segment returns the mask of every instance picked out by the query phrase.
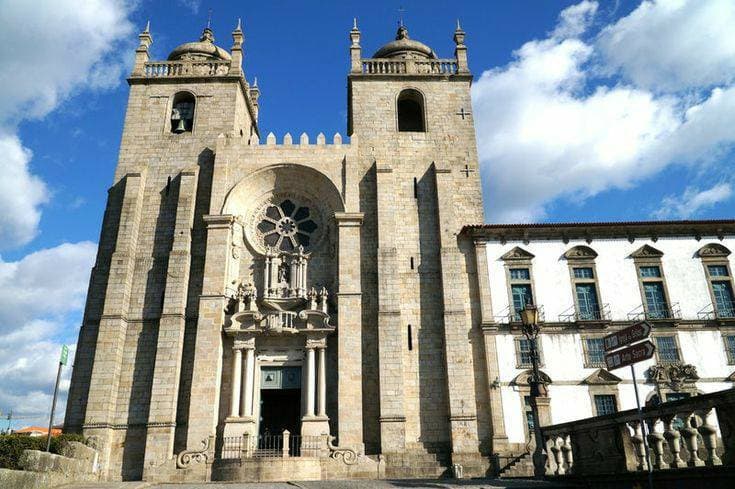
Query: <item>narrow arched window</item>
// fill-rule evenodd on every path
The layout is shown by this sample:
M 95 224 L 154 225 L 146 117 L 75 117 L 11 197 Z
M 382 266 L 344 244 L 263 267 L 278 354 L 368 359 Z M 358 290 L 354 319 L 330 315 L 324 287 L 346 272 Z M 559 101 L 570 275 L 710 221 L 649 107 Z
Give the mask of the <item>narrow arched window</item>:
M 178 134 L 186 132 L 191 132 L 193 128 L 193 124 L 195 108 L 195 98 L 190 92 L 179 92 L 174 96 L 171 113 L 171 132 Z
M 424 103 L 423 96 L 417 90 L 407 89 L 401 92 L 398 97 L 397 102 L 398 131 L 402 132 L 425 132 Z

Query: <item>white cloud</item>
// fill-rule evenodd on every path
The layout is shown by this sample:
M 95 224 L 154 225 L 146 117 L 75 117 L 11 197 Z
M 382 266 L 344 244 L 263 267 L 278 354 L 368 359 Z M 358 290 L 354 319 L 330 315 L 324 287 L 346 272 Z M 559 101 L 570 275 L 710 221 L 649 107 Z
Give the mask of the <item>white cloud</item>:
M 55 109 L 65 99 L 85 89 L 103 89 L 118 85 L 131 49 L 121 49 L 131 36 L 133 30 L 128 18 L 131 7 L 120 0 L 54 0 L 24 1 L 0 0 L 0 23 L 3 27 L 3 49 L 0 55 L 0 155 L 0 170 L 4 173 L 0 184 L 0 205 L 4 209 L 0 222 L 0 250 L 28 243 L 37 233 L 41 207 L 48 199 L 48 193 L 43 182 L 29 170 L 32 152 L 24 147 L 18 135 L 17 124 L 24 120 L 42 118 Z
M 626 77 L 638 86 L 663 90 L 675 90 L 732 83 L 735 77 L 735 4 L 732 0 L 659 0 L 645 1 L 628 16 L 602 30 L 597 42 L 609 68 L 621 70 Z
M 36 235 L 41 214 L 39 207 L 48 200 L 48 192 L 46 186 L 42 180 L 30 172 L 29 164 L 33 153 L 23 147 L 17 136 L 0 133 L 0 166 L 4 175 L 0 180 L 0 237 L 0 249 L 6 249 L 29 242 Z
M 181 5 L 186 8 L 190 10 L 192 14 L 196 14 L 199 12 L 201 5 L 201 0 L 178 0 L 179 5 Z
M 552 34 L 552 37 L 564 38 L 569 37 L 575 37 L 585 32 L 593 20 L 598 9 L 597 1 L 584 0 L 578 4 L 569 7 L 563 10 L 559 17 L 559 23 Z
M 691 187 L 687 187 L 681 196 L 677 196 L 671 195 L 663 198 L 661 207 L 653 214 L 657 219 L 674 218 L 685 219 L 691 217 L 699 212 L 710 208 L 717 204 L 730 199 L 733 193 L 730 183 L 720 183 L 708 189 L 702 190 Z
M 0 411 L 30 414 L 35 417 L 22 420 L 23 424 L 46 422 L 51 399 L 61 345 L 65 343 L 73 345 L 76 339 L 75 332 L 84 300 L 90 272 L 96 252 L 96 244 L 88 242 L 64 244 L 30 254 L 15 262 L 0 261 L 0 334 L 3 340 L 0 344 L 0 377 L 3 381 L 0 385 Z M 71 372 L 71 368 L 66 368 L 61 386 L 61 395 L 57 409 L 57 419 L 63 419 L 63 410 Z
M 473 87 L 473 102 L 486 199 L 486 215 L 493 221 L 527 221 L 543 218 L 550 203 L 560 198 L 579 201 L 612 188 L 629 188 L 673 163 L 709 162 L 735 142 L 735 89 L 731 87 L 717 88 L 708 93 L 658 94 L 644 87 L 624 83 L 604 84 L 594 76 L 610 67 L 599 65 L 599 47 L 575 37 L 564 37 L 560 33 L 582 35 L 584 26 L 589 26 L 596 9 L 591 2 L 583 2 L 562 12 L 559 25 L 550 38 L 526 43 L 515 54 L 515 59 L 506 66 L 484 72 Z

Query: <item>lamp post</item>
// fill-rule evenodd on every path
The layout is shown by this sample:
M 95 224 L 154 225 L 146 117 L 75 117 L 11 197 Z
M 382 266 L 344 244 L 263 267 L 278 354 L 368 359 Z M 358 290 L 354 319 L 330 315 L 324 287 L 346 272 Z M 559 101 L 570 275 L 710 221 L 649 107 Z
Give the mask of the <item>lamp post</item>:
M 533 455 L 534 471 L 534 475 L 538 478 L 544 477 L 544 469 L 542 449 L 543 442 L 541 433 L 537 399 L 541 394 L 540 389 L 541 381 L 539 373 L 539 360 L 537 344 L 537 339 L 540 331 L 539 320 L 539 312 L 537 306 L 528 302 L 520 313 L 522 324 L 522 332 L 529 342 L 529 346 L 532 365 L 532 375 L 529 382 L 530 390 L 530 399 L 534 428 L 535 447 Z

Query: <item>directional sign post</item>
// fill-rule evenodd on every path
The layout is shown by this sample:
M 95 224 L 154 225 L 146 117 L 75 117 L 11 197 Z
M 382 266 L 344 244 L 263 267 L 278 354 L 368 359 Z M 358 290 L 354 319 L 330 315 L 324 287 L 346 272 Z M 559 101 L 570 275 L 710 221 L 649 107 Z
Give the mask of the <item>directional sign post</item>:
M 604 348 L 606 352 L 620 348 L 645 339 L 650 335 L 651 330 L 651 326 L 648 322 L 643 321 L 609 335 L 604 338 Z
M 655 347 L 649 339 L 645 341 L 607 354 L 606 353 L 605 358 L 606 365 L 608 370 L 612 370 L 634 364 L 652 357 L 655 351 Z
M 54 413 L 56 404 L 59 385 L 63 366 L 67 364 L 68 358 L 68 346 L 62 344 L 62 348 L 59 360 L 55 387 L 53 397 L 50 415 L 48 432 L 47 437 L 47 444 L 46 451 L 49 453 L 53 427 Z
M 604 337 L 605 361 L 608 370 L 630 366 L 636 401 L 639 421 L 642 431 L 648 474 L 648 483 L 649 489 L 653 489 L 652 474 L 652 469 L 647 438 L 647 428 L 644 421 L 641 407 L 634 365 L 639 362 L 652 358 L 655 351 L 655 346 L 648 338 L 651 331 L 651 326 L 647 321 L 643 321 Z

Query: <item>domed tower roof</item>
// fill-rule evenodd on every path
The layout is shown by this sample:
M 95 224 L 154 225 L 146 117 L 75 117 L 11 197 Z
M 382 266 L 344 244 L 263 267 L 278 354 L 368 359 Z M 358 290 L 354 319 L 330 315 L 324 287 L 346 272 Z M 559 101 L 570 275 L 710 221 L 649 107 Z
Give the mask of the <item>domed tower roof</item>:
M 430 47 L 418 41 L 409 38 L 408 31 L 404 25 L 400 25 L 397 32 L 395 40 L 386 44 L 376 51 L 372 58 L 428 58 L 435 59 L 436 55 Z
M 168 61 L 181 60 L 201 59 L 212 60 L 221 60 L 230 61 L 231 57 L 230 53 L 224 49 L 214 44 L 214 38 L 213 31 L 207 26 L 203 31 L 199 41 L 185 43 L 178 46 L 169 54 Z

